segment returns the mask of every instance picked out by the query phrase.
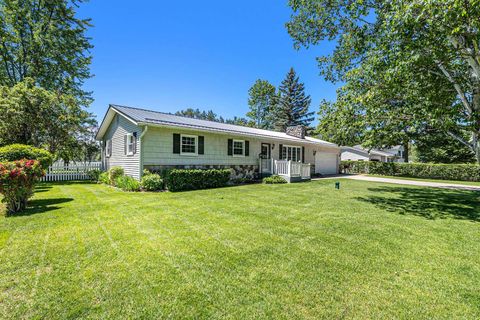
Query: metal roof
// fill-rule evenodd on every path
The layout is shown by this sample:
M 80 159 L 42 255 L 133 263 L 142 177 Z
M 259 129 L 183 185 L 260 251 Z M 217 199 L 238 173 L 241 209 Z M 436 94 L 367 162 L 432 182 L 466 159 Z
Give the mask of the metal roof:
M 109 112 L 114 111 L 121 114 L 131 121 L 138 125 L 151 125 L 180 127 L 204 131 L 208 131 L 228 133 L 268 138 L 293 141 L 301 143 L 319 144 L 331 147 L 337 147 L 337 145 L 329 142 L 311 137 L 305 137 L 305 139 L 297 138 L 286 134 L 286 133 L 248 127 L 224 123 L 197 119 L 156 111 L 124 106 L 116 105 L 111 104 L 97 134 L 97 139 L 101 139 L 105 133 L 108 126 L 113 117 L 109 116 Z

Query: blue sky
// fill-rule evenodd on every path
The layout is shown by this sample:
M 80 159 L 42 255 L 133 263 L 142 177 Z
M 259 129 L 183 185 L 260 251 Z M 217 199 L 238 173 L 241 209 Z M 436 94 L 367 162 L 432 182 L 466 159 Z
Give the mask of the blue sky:
M 92 17 L 94 26 L 88 33 L 95 47 L 92 51 L 93 61 L 91 68 L 94 77 L 86 82 L 85 88 L 93 91 L 94 102 L 90 109 L 100 120 L 110 103 L 142 107 L 171 113 L 189 107 L 213 110 L 223 117 L 244 116 L 247 111 L 248 88 L 259 78 L 266 79 L 278 86 L 290 67 L 294 67 L 312 98 L 311 111 L 317 111 L 321 99 L 335 99 L 335 86 L 323 80 L 319 73 L 315 57 L 332 50 L 331 44 L 296 51 L 284 25 L 288 21 L 291 12 L 285 1 L 271 0 L 213 1 L 135 1 L 91 0 L 79 9 L 80 17 Z

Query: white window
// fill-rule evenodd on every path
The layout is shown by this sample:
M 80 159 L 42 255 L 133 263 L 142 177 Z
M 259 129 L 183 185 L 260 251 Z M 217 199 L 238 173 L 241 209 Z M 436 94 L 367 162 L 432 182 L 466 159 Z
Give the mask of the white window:
M 236 157 L 244 157 L 245 155 L 245 141 L 243 140 L 233 140 L 233 156 Z
M 198 137 L 193 135 L 183 135 L 182 133 L 181 137 L 181 141 L 180 150 L 182 155 L 198 155 L 198 147 L 197 140 L 198 142 Z
M 105 156 L 107 157 L 111 157 L 112 151 L 112 142 L 110 139 L 106 141 L 105 146 Z
M 126 135 L 126 147 L 127 155 L 133 155 L 134 153 L 134 140 L 135 138 L 132 133 L 131 135 L 130 133 Z
M 282 148 L 282 159 L 285 160 L 289 160 L 297 162 L 301 162 L 302 161 L 301 156 L 301 147 L 296 146 L 292 146 L 284 145 Z

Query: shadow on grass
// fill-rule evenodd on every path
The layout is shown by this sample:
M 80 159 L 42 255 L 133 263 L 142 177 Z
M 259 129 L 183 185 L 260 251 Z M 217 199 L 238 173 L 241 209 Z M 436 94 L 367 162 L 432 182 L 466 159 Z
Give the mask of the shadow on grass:
M 49 184 L 45 184 L 43 183 L 35 186 L 34 193 L 40 193 L 49 191 L 52 187 L 53 186 Z
M 452 218 L 480 222 L 480 192 L 476 191 L 457 190 L 433 188 L 413 188 L 384 186 L 386 187 L 368 188 L 369 191 L 375 193 L 375 195 L 355 198 L 358 200 L 370 203 L 386 211 L 404 214 L 409 214 L 422 217 L 433 220 L 437 219 Z
M 74 200 L 71 198 L 52 198 L 48 199 L 29 200 L 27 207 L 24 211 L 17 213 L 8 215 L 8 217 L 14 217 L 27 216 L 36 214 L 43 213 L 54 210 L 61 209 L 56 205 L 72 201 Z

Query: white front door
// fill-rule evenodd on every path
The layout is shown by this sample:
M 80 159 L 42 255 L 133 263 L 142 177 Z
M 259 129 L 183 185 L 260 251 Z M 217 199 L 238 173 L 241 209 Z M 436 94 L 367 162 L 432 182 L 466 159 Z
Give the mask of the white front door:
M 338 155 L 336 154 L 331 153 L 317 152 L 315 156 L 315 173 L 324 174 L 337 174 L 338 172 Z

